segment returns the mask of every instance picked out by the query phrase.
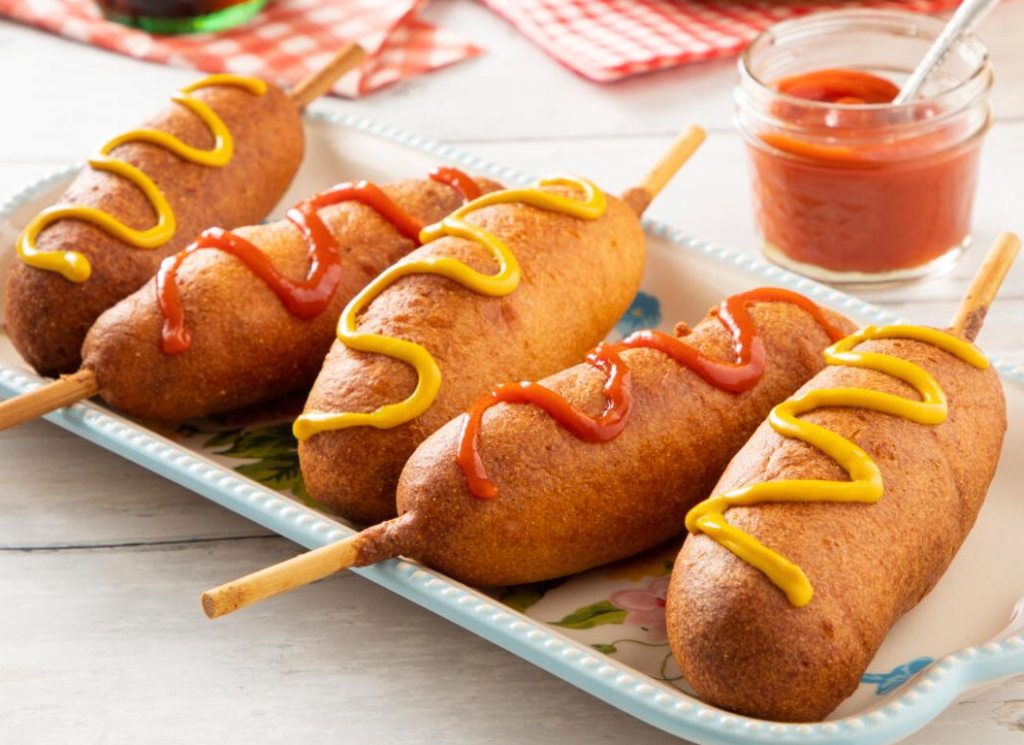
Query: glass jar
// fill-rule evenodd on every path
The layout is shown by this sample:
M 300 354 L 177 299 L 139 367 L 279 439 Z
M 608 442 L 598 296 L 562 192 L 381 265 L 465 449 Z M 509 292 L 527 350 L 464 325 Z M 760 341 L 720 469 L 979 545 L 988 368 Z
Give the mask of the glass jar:
M 817 14 L 778 24 L 756 38 L 741 56 L 736 119 L 749 156 L 755 213 L 765 255 L 774 262 L 811 277 L 836 284 L 876 284 L 900 282 L 948 272 L 969 242 L 980 146 L 992 119 L 988 93 L 994 80 L 985 47 L 973 35 L 957 43 L 930 77 L 919 98 L 904 104 L 862 102 L 841 96 L 833 103 L 779 92 L 779 83 L 815 73 L 878 76 L 900 87 L 944 26 L 935 18 L 894 11 L 849 10 Z
M 268 0 L 97 0 L 98 6 L 106 19 L 157 34 L 197 33 L 219 31 L 239 25 L 251 19 L 266 5 Z

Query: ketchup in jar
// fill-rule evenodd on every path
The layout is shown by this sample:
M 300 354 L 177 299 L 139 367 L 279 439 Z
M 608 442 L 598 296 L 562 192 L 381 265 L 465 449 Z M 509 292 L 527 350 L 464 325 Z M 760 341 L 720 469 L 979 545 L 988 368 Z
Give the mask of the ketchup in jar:
M 747 145 L 756 218 L 765 254 L 775 262 L 806 275 L 831 283 L 868 284 L 904 281 L 949 271 L 968 244 L 981 141 L 992 119 L 987 96 L 993 80 L 986 51 L 974 36 L 960 42 L 930 79 L 920 97 L 903 105 L 892 104 L 902 83 L 943 27 L 936 19 L 901 12 L 852 10 L 819 14 L 776 25 L 752 42 L 740 60 L 741 84 L 737 91 L 737 123 Z

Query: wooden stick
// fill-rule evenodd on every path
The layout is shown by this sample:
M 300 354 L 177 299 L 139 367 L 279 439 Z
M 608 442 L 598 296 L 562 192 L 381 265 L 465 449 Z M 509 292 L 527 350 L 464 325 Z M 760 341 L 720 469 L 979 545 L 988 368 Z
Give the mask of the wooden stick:
M 322 68 L 302 81 L 290 90 L 289 95 L 299 108 L 303 108 L 320 96 L 328 92 L 335 82 L 345 73 L 357 66 L 365 56 L 365 52 L 356 42 L 351 42 L 344 47 Z
M 0 431 L 88 398 L 99 392 L 99 386 L 95 373 L 88 369 L 83 369 L 71 375 L 67 375 L 34 391 L 0 403 Z
M 653 168 L 641 180 L 639 186 L 651 194 L 652 198 L 657 196 L 706 139 L 706 133 L 700 126 L 692 125 L 680 133 L 659 159 Z
M 626 191 L 621 197 L 638 215 L 642 215 L 648 206 L 706 139 L 706 132 L 698 126 L 692 125 L 683 130 L 661 156 L 651 170 L 643 177 L 638 185 Z
M 201 598 L 204 611 L 209 618 L 214 619 L 258 602 L 324 578 L 354 565 L 358 552 L 358 543 L 363 534 L 357 534 L 342 540 L 299 555 L 203 593 Z
M 989 308 L 1021 247 L 1021 240 L 1017 235 L 1010 233 L 1003 233 L 998 236 L 990 249 L 959 306 L 951 325 L 951 332 L 970 341 L 975 339 L 980 331 Z

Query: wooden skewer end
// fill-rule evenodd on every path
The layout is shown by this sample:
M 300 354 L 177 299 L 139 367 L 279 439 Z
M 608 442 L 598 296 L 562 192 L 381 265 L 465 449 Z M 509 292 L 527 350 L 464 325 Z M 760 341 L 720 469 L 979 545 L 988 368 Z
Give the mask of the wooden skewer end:
M 219 606 L 217 596 L 209 592 L 204 592 L 201 597 L 201 601 L 204 613 L 210 620 L 215 619 L 229 612 L 220 605 Z
M 203 593 L 201 599 L 203 610 L 209 618 L 214 619 L 288 591 L 324 578 L 339 571 L 355 566 L 364 566 L 397 556 L 401 553 L 410 529 L 416 529 L 409 512 L 405 515 L 376 525 L 342 540 L 299 555 Z
M 970 341 L 975 339 L 980 331 L 989 308 L 1014 261 L 1021 247 L 1021 239 L 1013 233 L 1001 233 L 995 240 L 960 304 L 951 325 L 951 332 Z
M 655 165 L 640 182 L 638 189 L 648 193 L 648 202 L 656 197 L 703 143 L 707 137 L 704 129 L 692 124 L 679 134 Z
M 99 384 L 95 373 L 87 368 L 70 375 L 66 375 L 33 391 L 0 403 L 0 431 L 39 417 L 50 412 L 91 397 L 99 392 Z
M 351 42 L 344 47 L 322 68 L 291 89 L 289 95 L 299 108 L 303 108 L 317 98 L 328 92 L 333 85 L 341 76 L 361 63 L 365 56 L 365 52 L 356 42 Z
M 326 577 L 344 569 L 354 566 L 359 558 L 359 543 L 363 538 L 363 534 L 356 534 L 338 542 L 330 544 L 263 569 L 205 592 L 201 596 L 202 607 L 208 618 L 214 619 Z

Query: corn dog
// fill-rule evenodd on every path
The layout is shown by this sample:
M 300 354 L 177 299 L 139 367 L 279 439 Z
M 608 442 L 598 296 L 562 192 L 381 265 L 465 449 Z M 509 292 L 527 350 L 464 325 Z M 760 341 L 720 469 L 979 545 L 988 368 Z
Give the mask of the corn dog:
M 230 75 L 215 75 L 182 89 L 168 105 L 135 129 L 110 140 L 70 184 L 57 205 L 38 214 L 16 243 L 19 256 L 7 278 L 5 301 L 5 328 L 14 345 L 30 365 L 45 376 L 78 370 L 82 343 L 90 326 L 102 312 L 139 288 L 153 276 L 162 259 L 182 249 L 199 232 L 214 223 L 228 228 L 257 222 L 269 212 L 283 194 L 303 157 L 304 139 L 298 107 L 281 89 L 259 80 Z

